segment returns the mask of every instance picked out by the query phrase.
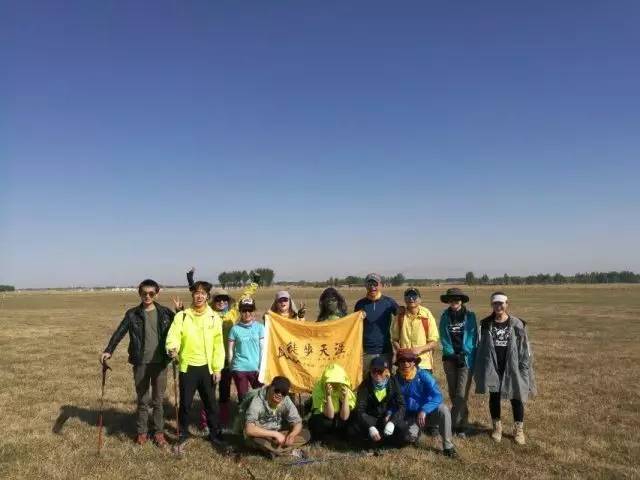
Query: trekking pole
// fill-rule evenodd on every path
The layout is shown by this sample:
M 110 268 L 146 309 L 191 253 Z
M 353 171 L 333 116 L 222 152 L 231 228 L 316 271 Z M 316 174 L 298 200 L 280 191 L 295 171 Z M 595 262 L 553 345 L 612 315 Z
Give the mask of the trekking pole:
M 178 387 L 177 363 L 175 360 L 174 360 L 172 363 L 173 382 L 174 388 L 174 403 L 176 419 L 176 434 L 179 441 L 180 438 L 179 412 Z
M 98 454 L 100 454 L 103 442 L 103 409 L 105 388 L 106 380 L 106 376 L 107 370 L 111 370 L 111 367 L 107 363 L 105 359 L 102 363 L 102 371 L 101 394 L 99 407 L 98 426 L 99 430 L 98 435 Z

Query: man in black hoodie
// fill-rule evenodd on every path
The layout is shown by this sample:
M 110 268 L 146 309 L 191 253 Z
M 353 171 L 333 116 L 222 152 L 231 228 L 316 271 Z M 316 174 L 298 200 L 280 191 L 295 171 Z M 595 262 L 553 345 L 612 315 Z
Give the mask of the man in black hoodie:
M 148 439 L 148 419 L 150 406 L 153 406 L 154 442 L 163 449 L 169 447 L 164 435 L 163 399 L 167 381 L 167 366 L 170 360 L 165 350 L 166 337 L 174 316 L 173 311 L 153 301 L 160 289 L 158 283 L 150 279 L 145 279 L 138 287 L 141 303 L 137 306 L 128 310 L 100 357 L 101 363 L 109 359 L 125 334 L 129 333 L 129 361 L 132 365 L 137 398 L 137 431 L 136 444 L 143 445 Z
M 396 378 L 390 375 L 389 365 L 386 359 L 381 356 L 373 359 L 370 364 L 368 376 L 358 388 L 356 406 L 352 415 L 353 419 L 349 427 L 349 435 L 356 440 L 365 441 L 376 446 L 384 444 L 399 446 L 406 445 L 407 425 L 404 420 L 405 412 L 405 406 L 400 387 Z

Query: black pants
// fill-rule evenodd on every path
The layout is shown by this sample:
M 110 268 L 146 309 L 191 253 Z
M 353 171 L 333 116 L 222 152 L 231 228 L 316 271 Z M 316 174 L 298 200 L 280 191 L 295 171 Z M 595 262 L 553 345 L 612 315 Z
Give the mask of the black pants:
M 333 419 L 328 419 L 324 414 L 320 413 L 318 414 L 313 414 L 310 418 L 308 424 L 313 440 L 323 440 L 329 437 L 340 438 L 344 437 L 349 420 L 345 421 L 340 418 L 338 413 L 336 413 Z
M 490 410 L 491 418 L 495 420 L 499 420 L 501 416 L 501 392 L 490 392 L 489 401 L 489 406 Z M 521 400 L 515 399 L 511 399 L 512 410 L 513 412 L 513 417 L 515 422 L 524 422 L 524 406 Z
M 370 426 L 375 426 L 378 430 L 383 439 L 379 442 L 374 442 L 369 436 L 368 427 L 359 423 L 354 417 L 349 424 L 347 429 L 349 437 L 355 441 L 363 444 L 368 448 L 376 446 L 385 446 L 402 447 L 408 444 L 407 438 L 408 430 L 408 426 L 405 421 L 396 419 L 394 422 L 395 428 L 393 435 L 388 437 L 383 434 L 384 428 L 386 424 L 383 418 L 376 419 L 376 423 Z
M 207 364 L 203 366 L 188 366 L 187 372 L 180 372 L 180 381 L 179 385 L 180 393 L 179 418 L 180 426 L 180 441 L 185 440 L 188 436 L 189 414 L 195 393 L 197 390 L 204 405 L 207 417 L 207 421 L 211 434 L 214 435 L 217 429 L 217 407 L 215 399 L 214 386 Z

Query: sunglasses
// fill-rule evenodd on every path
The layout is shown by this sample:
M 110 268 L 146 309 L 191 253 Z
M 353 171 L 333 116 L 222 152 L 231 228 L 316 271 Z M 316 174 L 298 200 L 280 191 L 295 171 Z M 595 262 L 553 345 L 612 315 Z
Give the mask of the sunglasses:
M 412 294 L 405 296 L 405 298 L 408 301 L 414 302 L 419 298 L 418 296 L 414 294 Z
M 283 297 L 277 300 L 278 303 L 285 303 L 289 302 L 289 298 Z
M 286 396 L 289 394 L 288 390 L 283 390 L 275 388 L 274 389 L 274 393 L 279 395 Z
M 156 292 L 154 291 L 144 291 L 140 293 L 141 298 L 142 297 L 147 297 L 153 298 L 156 296 Z
M 495 306 L 500 306 L 504 305 L 504 302 L 492 302 L 492 305 Z
M 372 373 L 377 375 L 381 375 L 385 373 L 385 370 L 381 369 L 372 369 Z
M 228 302 L 229 300 L 229 298 L 225 296 L 214 297 L 214 302 Z

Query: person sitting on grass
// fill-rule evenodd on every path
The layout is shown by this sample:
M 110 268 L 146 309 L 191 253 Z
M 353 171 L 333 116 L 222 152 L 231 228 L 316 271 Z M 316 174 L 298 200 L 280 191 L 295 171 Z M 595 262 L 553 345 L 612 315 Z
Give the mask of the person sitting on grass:
M 278 376 L 273 378 L 271 384 L 256 391 L 244 413 L 244 431 L 245 443 L 249 446 L 265 452 L 272 458 L 287 454 L 299 457 L 305 456 L 300 448 L 310 440 L 310 432 L 303 428 L 302 420 L 295 406 L 289 397 L 290 382 L 286 377 Z M 249 395 L 245 401 L 250 399 Z
M 417 443 L 421 431 L 425 429 L 430 422 L 437 423 L 443 443 L 443 452 L 446 457 L 456 457 L 457 453 L 452 442 L 451 417 L 448 407 L 444 404 L 442 395 L 435 379 L 427 370 L 416 368 L 421 360 L 411 349 L 397 351 L 397 362 L 398 370 L 395 376 L 400 386 L 406 408 L 405 422 L 409 425 L 407 437 L 407 442 Z
M 182 454 L 188 435 L 189 412 L 191 408 L 194 395 L 197 389 L 206 411 L 209 430 L 209 440 L 217 447 L 220 443 L 220 435 L 217 429 L 217 416 L 214 389 L 214 385 L 219 382 L 225 358 L 222 330 L 222 322 L 218 313 L 213 311 L 208 304 L 212 284 L 202 281 L 196 281 L 192 288 L 192 302 L 191 307 L 177 313 L 167 335 L 166 351 L 173 360 L 179 358 L 179 379 L 180 397 L 179 414 L 180 436 L 175 449 L 175 453 Z
M 251 388 L 258 388 L 263 385 L 258 379 L 262 355 L 265 330 L 264 325 L 255 321 L 254 313 L 256 308 L 255 301 L 251 298 L 243 298 L 239 303 L 240 321 L 231 328 L 228 339 L 227 354 L 227 359 L 236 388 L 238 396 L 238 401 L 242 401 L 244 397 Z
M 348 308 L 344 298 L 334 287 L 327 287 L 321 294 L 319 298 L 319 312 L 317 321 L 322 321 L 339 319 L 347 315 Z
M 153 439 L 158 446 L 164 449 L 168 448 L 168 443 L 164 435 L 164 423 L 163 400 L 167 382 L 167 366 L 171 360 L 164 350 L 165 341 L 174 316 L 171 310 L 154 301 L 160 290 L 158 283 L 151 279 L 146 279 L 139 284 L 138 291 L 142 303 L 126 312 L 122 321 L 116 329 L 100 357 L 101 364 L 109 359 L 125 334 L 129 333 L 129 361 L 133 366 L 133 374 L 137 398 L 136 426 L 137 430 L 136 444 L 144 445 L 148 439 L 149 406 L 153 408 L 152 418 L 155 431 Z
M 476 393 L 484 394 L 489 392 L 489 408 L 492 420 L 493 430 L 491 436 L 495 442 L 500 442 L 502 437 L 501 408 L 501 399 L 510 400 L 514 418 L 514 441 L 520 445 L 525 444 L 524 425 L 524 404 L 530 396 L 535 394 L 535 385 L 533 371 L 533 356 L 527 333 L 525 322 L 509 313 L 508 297 L 502 292 L 495 292 L 491 297 L 492 314 L 480 321 L 481 334 L 474 367 L 474 378 L 476 386 Z
M 404 399 L 396 377 L 390 375 L 389 364 L 384 357 L 380 356 L 372 359 L 370 363 L 368 375 L 358 389 L 356 405 L 352 415 L 352 419 L 348 427 L 348 434 L 355 442 L 363 442 L 368 446 L 391 446 L 400 447 L 406 445 L 407 426 L 404 420 L 405 412 Z
M 312 394 L 312 414 L 309 420 L 309 428 L 314 440 L 327 440 L 329 436 L 342 437 L 346 430 L 350 415 L 356 403 L 356 397 L 351 388 L 351 383 L 345 371 L 340 365 L 333 363 L 327 366 L 320 378 L 314 386 Z

